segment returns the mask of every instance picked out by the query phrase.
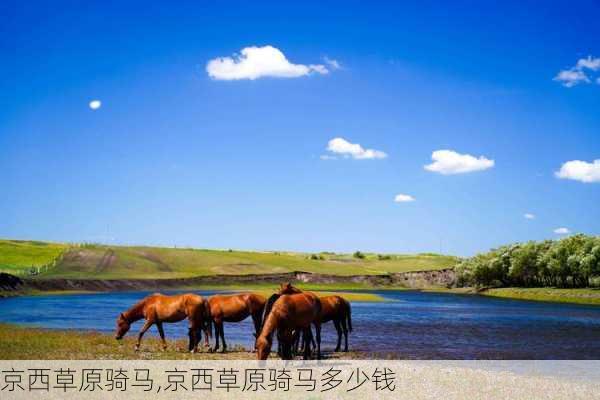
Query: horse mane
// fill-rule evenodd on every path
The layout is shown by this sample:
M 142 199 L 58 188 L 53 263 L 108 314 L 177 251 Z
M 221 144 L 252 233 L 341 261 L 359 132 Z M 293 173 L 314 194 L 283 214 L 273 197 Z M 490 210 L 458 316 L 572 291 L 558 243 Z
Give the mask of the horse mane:
M 269 338 L 270 341 L 275 331 L 278 327 L 279 320 L 278 316 L 274 313 L 269 312 L 268 316 L 266 316 L 266 320 L 264 322 L 260 333 L 260 337 Z
M 269 316 L 272 309 L 273 305 L 277 299 L 282 296 L 281 295 L 276 293 L 272 295 L 271 295 L 265 304 L 263 315 L 261 321 L 262 321 L 261 330 L 262 332 L 262 328 L 263 328 L 268 317 Z
M 129 323 L 134 322 L 140 319 L 144 318 L 143 313 L 144 308 L 147 300 L 147 298 L 144 298 L 137 303 L 135 304 L 123 313 L 122 313 L 124 317 Z

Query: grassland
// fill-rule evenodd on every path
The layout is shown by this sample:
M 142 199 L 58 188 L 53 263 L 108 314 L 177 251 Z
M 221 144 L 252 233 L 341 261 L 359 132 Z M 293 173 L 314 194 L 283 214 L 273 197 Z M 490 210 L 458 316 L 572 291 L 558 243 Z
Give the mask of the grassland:
M 566 303 L 588 305 L 600 305 L 600 288 L 555 288 L 551 287 L 533 288 L 514 287 L 498 288 L 491 288 L 478 290 L 472 287 L 464 287 L 460 288 L 435 288 L 424 290 L 430 292 L 486 296 L 492 297 L 532 301 L 551 302 Z
M 0 240 L 0 265 L 10 265 L 13 270 L 28 268 L 35 262 L 42 265 L 54 259 L 64 251 L 56 265 L 41 272 L 37 277 L 44 278 L 111 279 L 163 279 L 182 278 L 220 274 L 256 274 L 279 273 L 298 271 L 338 275 L 373 275 L 397 272 L 444 269 L 457 263 L 455 257 L 431 254 L 409 255 L 391 255 L 365 254 L 365 259 L 356 258 L 351 255 L 327 253 L 313 254 L 285 252 L 257 252 L 245 251 L 168 248 L 135 246 L 109 246 L 99 245 L 69 246 L 65 244 L 52 244 L 40 242 L 19 242 L 7 240 Z
M 162 351 L 160 341 L 155 337 L 149 335 L 145 337 L 139 352 L 134 351 L 135 334 L 118 343 L 113 336 L 96 332 L 81 332 L 62 330 L 50 330 L 34 328 L 29 328 L 8 324 L 0 324 L 0 359 L 9 360 L 26 359 L 45 360 L 83 360 L 142 359 L 146 360 L 159 359 L 177 360 L 238 359 L 255 359 L 256 355 L 240 347 L 233 347 L 226 353 L 210 353 L 200 345 L 200 353 L 190 354 L 187 350 L 187 339 L 168 340 L 168 347 L 167 351 Z M 355 353 L 326 353 L 325 357 L 338 357 L 351 358 L 355 357 Z
M 510 288 L 505 288 L 487 289 L 479 294 L 487 296 L 525 300 L 558 302 L 591 305 L 600 305 L 600 288 L 565 289 L 557 288 L 520 288 L 512 287 Z
M 51 265 L 68 247 L 66 244 L 32 241 L 8 240 L 0 240 L 0 272 L 4 272 L 18 274 L 23 270 Z

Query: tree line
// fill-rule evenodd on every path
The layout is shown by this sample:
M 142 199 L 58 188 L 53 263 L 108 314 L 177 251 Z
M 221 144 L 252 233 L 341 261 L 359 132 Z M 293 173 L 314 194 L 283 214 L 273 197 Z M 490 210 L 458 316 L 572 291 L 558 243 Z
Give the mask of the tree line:
M 549 240 L 538 242 L 529 242 L 503 246 L 461 261 L 455 268 L 457 275 L 457 282 L 459 286 L 483 286 L 487 287 L 520 286 L 528 287 L 537 286 L 559 287 L 563 288 L 572 287 L 590 287 L 600 283 L 600 236 L 588 236 L 580 234 L 555 241 Z

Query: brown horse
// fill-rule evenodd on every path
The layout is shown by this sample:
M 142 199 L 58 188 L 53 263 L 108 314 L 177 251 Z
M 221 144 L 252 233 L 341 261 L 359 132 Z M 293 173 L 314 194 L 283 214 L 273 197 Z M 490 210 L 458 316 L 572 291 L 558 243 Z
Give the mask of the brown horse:
M 321 305 L 321 312 L 319 316 L 319 320 L 322 325 L 332 320 L 338 335 L 337 345 L 334 351 L 336 352 L 340 351 L 342 335 L 344 335 L 344 352 L 348 352 L 348 332 L 352 332 L 351 309 L 350 303 L 340 296 L 332 295 L 334 296 L 328 296 L 320 297 Z M 280 286 L 280 294 L 302 293 L 301 290 L 293 286 L 288 282 Z
M 204 329 L 206 336 L 210 335 L 210 320 L 208 302 L 200 296 L 195 294 L 186 294 L 170 296 L 155 293 L 143 299 L 128 310 L 118 316 L 115 338 L 119 341 L 128 332 L 132 323 L 145 318 L 145 322 L 139 333 L 135 348 L 138 352 L 143 334 L 155 323 L 163 344 L 163 349 L 167 348 L 162 324 L 182 321 L 186 317 L 189 322 L 189 351 L 193 352 L 197 351 L 197 346 L 201 338 L 201 329 Z
M 225 352 L 227 347 L 224 334 L 224 322 L 239 322 L 250 316 L 252 317 L 255 329 L 255 339 L 260 332 L 262 321 L 262 316 L 266 301 L 265 297 L 258 294 L 250 293 L 241 293 L 243 294 L 225 295 L 215 295 L 209 298 L 210 315 L 214 323 L 215 335 L 215 345 L 212 351 L 215 352 L 219 349 L 219 336 L 223 343 L 223 352 Z M 208 337 L 204 345 L 208 346 Z
M 303 331 L 306 336 L 306 331 L 310 329 L 311 324 L 315 324 L 317 341 L 317 358 L 320 358 L 320 324 L 318 321 L 321 305 L 319 298 L 311 293 L 307 292 L 280 296 L 274 302 L 261 331 L 259 336 L 256 341 L 257 357 L 260 360 L 266 360 L 270 354 L 273 338 L 273 334 L 277 331 L 278 340 L 282 343 L 282 359 L 291 359 L 293 355 L 291 351 L 294 339 L 294 331 Z M 306 345 L 304 355 L 305 360 L 309 357 L 309 349 Z

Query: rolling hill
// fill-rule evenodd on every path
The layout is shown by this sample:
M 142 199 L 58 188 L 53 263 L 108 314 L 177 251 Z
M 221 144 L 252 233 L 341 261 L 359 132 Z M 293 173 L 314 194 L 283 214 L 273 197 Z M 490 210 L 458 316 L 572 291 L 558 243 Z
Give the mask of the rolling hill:
M 74 245 L 26 241 L 0 240 L 0 268 L 3 272 L 26 274 L 33 264 L 38 267 L 45 265 L 36 276 L 46 278 L 111 279 L 151 279 L 182 278 L 221 274 L 260 274 L 299 271 L 339 275 L 356 275 L 361 274 L 372 275 L 399 272 L 442 269 L 455 265 L 456 257 L 431 254 L 405 255 L 389 255 L 365 254 L 363 259 L 344 254 L 320 253 L 315 255 L 304 253 L 280 252 L 264 252 L 132 246 Z

